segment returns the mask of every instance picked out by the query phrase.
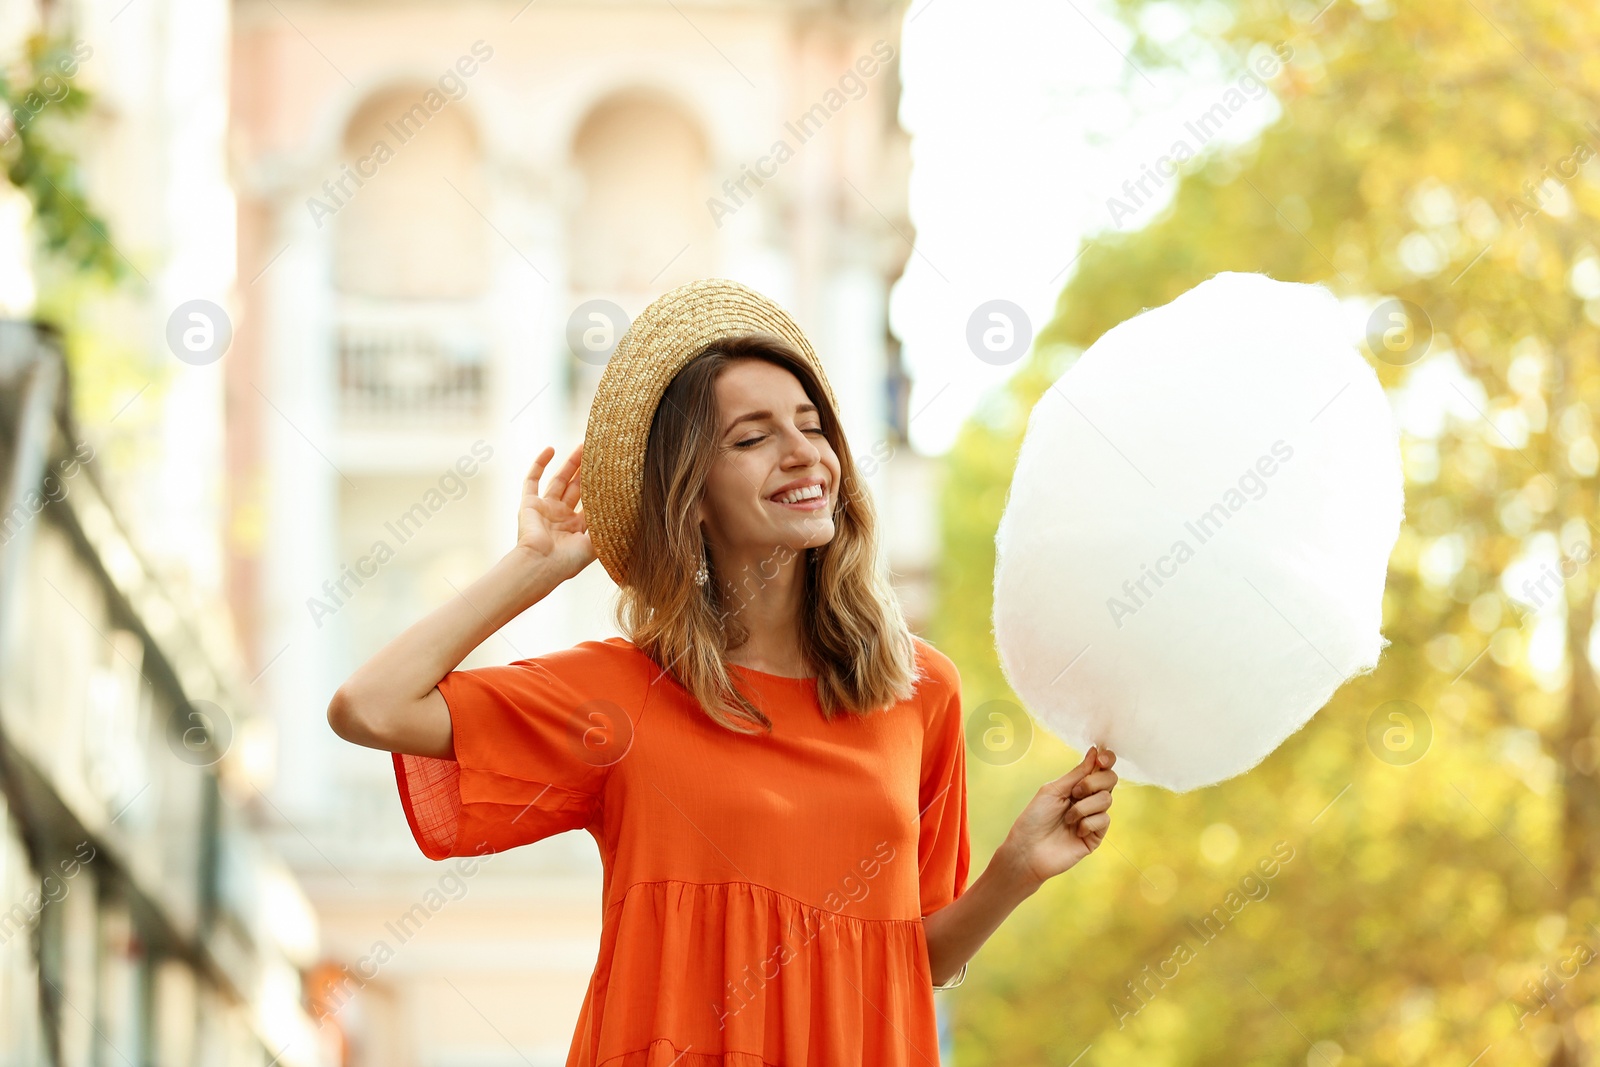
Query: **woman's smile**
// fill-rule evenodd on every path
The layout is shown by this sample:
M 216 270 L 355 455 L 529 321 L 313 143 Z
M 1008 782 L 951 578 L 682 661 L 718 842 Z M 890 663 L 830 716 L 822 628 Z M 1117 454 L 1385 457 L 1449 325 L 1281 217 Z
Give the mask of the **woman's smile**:
M 825 480 L 820 478 L 811 478 L 798 483 L 792 484 L 766 498 L 768 502 L 790 509 L 809 512 L 823 510 L 829 503 L 828 487 Z

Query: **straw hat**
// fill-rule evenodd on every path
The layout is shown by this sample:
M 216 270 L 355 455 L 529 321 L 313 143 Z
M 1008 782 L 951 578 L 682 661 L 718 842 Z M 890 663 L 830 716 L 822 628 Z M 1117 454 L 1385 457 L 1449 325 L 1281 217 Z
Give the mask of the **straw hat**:
M 808 339 L 791 316 L 774 301 L 731 279 L 707 278 L 685 284 L 658 297 L 633 320 L 607 362 L 590 409 L 582 455 L 581 501 L 597 556 L 618 585 L 626 585 L 626 569 L 640 519 L 645 448 L 654 414 L 663 394 L 675 375 L 711 342 L 729 336 L 758 331 L 774 334 L 792 344 L 814 371 L 836 412 L 838 405 L 827 376 Z

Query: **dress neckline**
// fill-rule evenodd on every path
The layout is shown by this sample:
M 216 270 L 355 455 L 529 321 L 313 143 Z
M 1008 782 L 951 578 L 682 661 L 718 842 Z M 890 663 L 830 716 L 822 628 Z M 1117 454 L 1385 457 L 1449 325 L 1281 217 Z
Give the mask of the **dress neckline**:
M 788 676 L 775 674 L 727 661 L 727 666 L 736 670 L 761 678 L 771 679 L 778 682 L 801 684 L 816 683 L 818 676 Z M 613 640 L 634 651 L 643 654 L 633 643 L 624 637 L 618 636 L 607 640 Z
M 813 683 L 817 682 L 817 676 L 789 676 L 774 674 L 728 661 L 726 665 L 731 668 L 761 677 L 789 683 Z

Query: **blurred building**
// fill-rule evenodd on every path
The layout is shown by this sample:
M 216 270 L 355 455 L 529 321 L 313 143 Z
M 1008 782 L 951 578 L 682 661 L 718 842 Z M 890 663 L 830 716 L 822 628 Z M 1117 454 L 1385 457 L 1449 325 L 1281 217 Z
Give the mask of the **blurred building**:
M 336 1063 L 341 1053 L 307 1013 L 304 978 L 320 955 L 314 910 L 259 825 L 279 818 L 262 789 L 273 735 L 246 676 L 221 591 L 224 391 L 221 367 L 180 362 L 166 335 L 175 309 L 191 299 L 228 304 L 233 285 L 235 207 L 226 171 L 228 6 L 223 0 L 27 0 L 0 5 L 0 50 L 13 106 L 0 119 L 0 142 L 9 168 L 20 158 L 19 128 L 39 133 L 77 162 L 71 179 L 101 218 L 127 281 L 90 299 L 72 253 L 35 256 L 43 235 L 29 197 L 0 180 L 0 626 L 0 1064 L 305 1065 Z M 30 41 L 41 36 L 62 46 L 74 60 L 28 71 Z M 56 335 L 28 321 L 46 307 L 73 332 L 71 372 Z M 70 86 L 90 93 L 89 112 L 66 118 L 61 105 Z M 24 76 L 41 91 L 16 100 Z
M 889 560 L 914 626 L 924 617 L 934 529 L 928 465 L 905 445 L 906 383 L 887 321 L 887 294 L 910 254 L 907 139 L 898 126 L 900 5 L 868 2 L 407 3 L 235 0 L 230 139 L 239 213 L 237 319 L 227 368 L 228 592 L 278 733 L 274 804 L 286 818 L 278 841 L 314 901 L 324 938 L 321 1004 L 350 1042 L 352 1064 L 561 1064 L 599 945 L 601 869 L 590 838 L 572 833 L 489 859 L 469 876 L 423 859 L 407 832 L 388 754 L 339 742 L 323 717 L 332 692 L 367 655 L 477 577 L 513 544 L 520 484 L 540 447 L 575 448 L 609 347 L 651 298 L 690 279 L 721 275 L 745 281 L 790 308 L 815 344 L 841 399 L 847 434 L 884 514 Z M 612 633 L 613 585 L 596 565 L 470 655 L 464 666 L 512 661 Z
M 302 973 L 318 956 L 316 917 L 290 871 L 252 826 L 266 802 L 244 764 L 256 721 L 225 635 L 204 624 L 205 609 L 164 584 L 147 564 L 107 495 L 93 444 L 70 417 L 69 380 L 53 336 L 28 323 L 0 320 L 0 697 L 0 1064 L 314 1066 L 338 1060 L 303 1006 Z

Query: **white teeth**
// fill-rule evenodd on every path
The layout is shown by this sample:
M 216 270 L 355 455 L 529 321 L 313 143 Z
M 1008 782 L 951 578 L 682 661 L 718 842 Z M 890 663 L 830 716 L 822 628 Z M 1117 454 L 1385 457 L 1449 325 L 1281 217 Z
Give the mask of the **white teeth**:
M 774 499 L 783 503 L 793 503 L 808 499 L 818 498 L 824 495 L 824 491 L 822 485 L 810 485 L 790 492 Z

